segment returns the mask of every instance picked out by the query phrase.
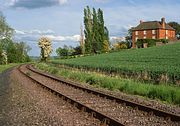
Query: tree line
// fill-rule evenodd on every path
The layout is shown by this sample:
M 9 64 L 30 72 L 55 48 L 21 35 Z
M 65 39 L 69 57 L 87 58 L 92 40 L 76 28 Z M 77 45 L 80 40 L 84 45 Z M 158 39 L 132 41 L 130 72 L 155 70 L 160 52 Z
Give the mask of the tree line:
M 0 64 L 15 63 L 22 62 L 26 62 L 30 61 L 30 57 L 28 56 L 28 52 L 30 49 L 29 45 L 28 47 L 24 42 L 14 42 L 12 38 L 14 31 L 14 29 L 10 27 L 6 21 L 5 17 L 3 15 L 1 11 L 0 13 Z

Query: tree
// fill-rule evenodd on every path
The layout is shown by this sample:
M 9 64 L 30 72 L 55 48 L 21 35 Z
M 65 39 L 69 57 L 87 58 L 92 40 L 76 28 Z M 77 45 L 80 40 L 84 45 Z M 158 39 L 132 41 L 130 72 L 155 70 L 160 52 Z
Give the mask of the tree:
M 92 16 L 89 6 L 87 6 L 84 10 L 84 19 L 85 31 L 84 29 L 85 37 L 85 52 L 87 53 L 91 53 L 92 49 Z
M 3 15 L 1 11 L 0 13 L 0 40 L 4 39 L 5 38 L 11 38 L 13 34 L 13 30 L 14 31 L 7 23 L 4 16 Z
M 128 31 L 127 36 L 125 38 L 126 41 L 129 49 L 130 48 L 132 47 L 132 29 L 131 27 Z
M 176 35 L 179 40 L 180 38 L 180 24 L 176 22 L 169 22 L 168 25 L 169 25 L 175 29 L 176 31 Z
M 99 38 L 98 25 L 98 21 L 96 11 L 94 7 L 93 10 L 93 21 L 92 34 L 93 34 L 92 39 L 92 53 L 97 53 L 100 49 Z
M 98 27 L 99 35 L 99 44 L 101 48 L 100 49 L 102 52 L 103 48 L 102 50 L 103 43 L 105 39 L 105 33 L 104 29 L 105 31 L 104 20 L 103 16 L 103 12 L 99 7 L 98 12 L 98 23 L 99 29 Z
M 109 42 L 106 40 L 104 40 L 103 45 L 103 52 L 109 52 L 110 48 L 109 46 Z
M 49 57 L 52 52 L 52 48 L 51 41 L 49 38 L 45 37 L 41 37 L 39 40 L 39 44 L 38 42 L 40 49 L 41 47 L 41 55 L 40 53 L 41 57 L 41 61 L 45 61 L 46 62 L 48 57 Z
M 108 29 L 104 25 L 103 11 L 99 8 L 97 12 L 96 11 L 94 7 L 93 9 L 93 13 L 91 13 L 91 11 L 89 7 L 87 6 L 88 7 L 84 9 L 84 19 L 85 31 L 84 29 L 85 37 L 85 52 L 88 53 L 95 53 L 104 52 L 104 50 L 107 50 L 103 48 L 103 46 L 105 41 L 107 41 L 109 44 L 109 33 Z

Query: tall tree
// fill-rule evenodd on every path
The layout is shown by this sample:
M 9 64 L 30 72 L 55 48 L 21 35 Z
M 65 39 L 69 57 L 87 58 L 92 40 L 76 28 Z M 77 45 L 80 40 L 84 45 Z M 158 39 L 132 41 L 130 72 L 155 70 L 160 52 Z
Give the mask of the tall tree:
M 103 48 L 102 50 L 104 39 L 105 41 L 105 36 L 104 27 L 104 23 L 103 12 L 99 7 L 98 12 L 98 24 L 99 28 L 98 29 L 99 33 L 100 37 L 99 35 L 99 41 L 100 49 L 102 52 Z
M 107 28 L 108 27 L 104 27 L 104 39 L 102 49 L 103 52 L 108 52 L 110 48 L 109 36 L 109 32 Z
M 92 16 L 89 6 L 87 6 L 84 10 L 84 19 L 85 31 L 84 29 L 85 37 L 85 52 L 87 53 L 91 53 L 92 49 Z
M 84 19 L 85 31 L 84 29 L 85 37 L 85 52 L 88 53 L 92 53 L 105 52 L 103 51 L 107 49 L 107 45 L 109 45 L 109 33 L 107 27 L 104 26 L 104 22 L 103 11 L 99 8 L 97 12 L 94 7 L 92 14 L 91 11 L 89 7 L 87 6 L 88 7 L 84 9 Z M 104 50 L 104 47 L 106 47 L 105 49 Z M 106 46 L 104 46 L 105 44 Z
M 132 28 L 128 29 L 128 32 L 126 37 L 125 38 L 125 39 L 128 44 L 127 44 L 129 49 L 130 48 L 132 47 L 132 30 L 133 26 Z
M 93 26 L 92 31 L 93 35 L 92 44 L 92 53 L 98 53 L 96 52 L 100 51 L 100 47 L 101 45 L 99 43 L 99 36 L 98 25 L 98 21 L 97 14 L 95 8 L 93 8 Z
M 81 33 L 80 38 L 80 53 L 78 54 L 84 54 L 85 52 L 84 38 L 83 30 L 83 26 L 81 24 L 80 31 L 81 31 L 80 35 Z
M 176 35 L 178 38 L 179 40 L 180 38 L 180 24 L 176 22 L 169 22 L 168 24 L 176 30 Z

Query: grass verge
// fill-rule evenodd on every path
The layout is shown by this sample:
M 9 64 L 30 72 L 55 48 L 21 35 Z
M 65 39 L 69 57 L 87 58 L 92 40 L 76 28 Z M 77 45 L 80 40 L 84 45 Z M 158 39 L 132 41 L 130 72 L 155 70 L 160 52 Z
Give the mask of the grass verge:
M 19 65 L 19 63 L 12 63 L 10 64 L 4 65 L 0 65 L 0 73 L 1 73 L 7 69 L 15 66 Z
M 153 99 L 158 99 L 165 102 L 172 104 L 180 105 L 180 87 L 173 86 L 167 85 L 156 85 L 149 83 L 144 83 L 127 79 L 118 78 L 108 77 L 108 76 L 90 72 L 88 74 L 87 72 L 73 71 L 67 69 L 54 67 L 55 66 L 51 66 L 44 63 L 39 63 L 41 64 L 36 64 L 36 67 L 40 69 L 55 75 L 60 76 L 77 81 L 78 81 L 92 85 L 109 89 L 110 90 L 118 90 L 125 93 L 129 94 L 138 95 Z

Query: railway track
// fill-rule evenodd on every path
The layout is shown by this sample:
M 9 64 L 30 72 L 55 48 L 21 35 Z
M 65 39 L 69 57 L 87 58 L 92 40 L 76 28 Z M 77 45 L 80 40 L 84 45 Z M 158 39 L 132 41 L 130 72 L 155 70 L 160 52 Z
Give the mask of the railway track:
M 177 115 L 160 110 L 156 109 L 133 102 L 121 99 L 109 94 L 108 95 L 98 91 L 88 88 L 83 87 L 76 83 L 69 81 L 47 74 L 41 72 L 36 70 L 32 67 L 32 66 L 28 65 L 27 66 L 23 66 L 19 67 L 20 72 L 24 74 L 26 76 L 32 79 L 32 80 L 51 92 L 64 98 L 64 100 L 68 101 L 69 103 L 73 104 L 78 108 L 89 113 L 94 117 L 97 118 L 103 122 L 103 124 L 112 126 L 131 125 L 157 125 L 161 124 L 166 125 L 179 125 L 180 117 L 179 115 Z

